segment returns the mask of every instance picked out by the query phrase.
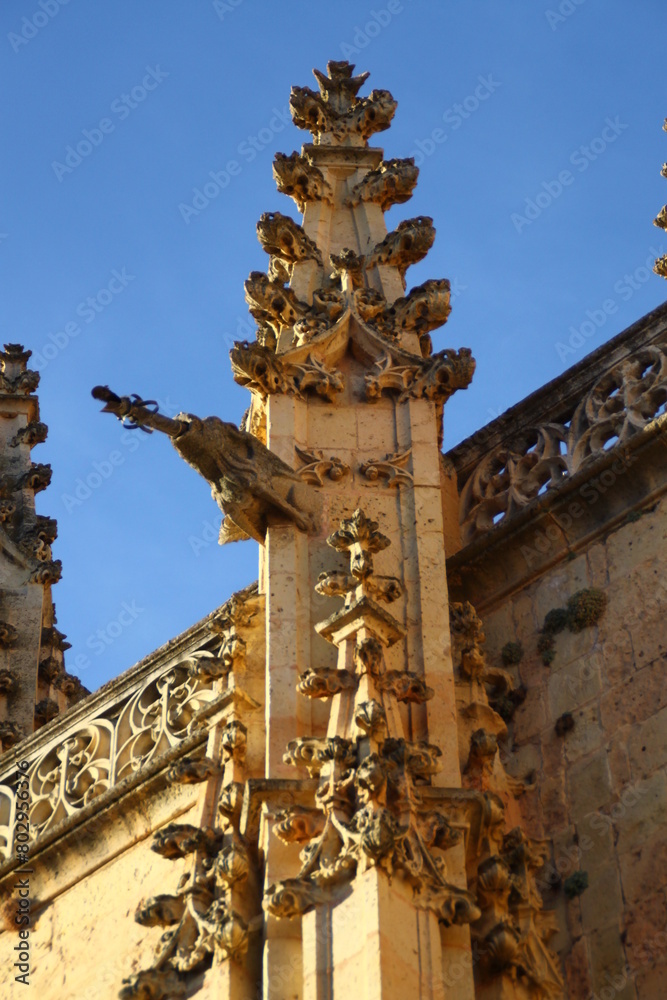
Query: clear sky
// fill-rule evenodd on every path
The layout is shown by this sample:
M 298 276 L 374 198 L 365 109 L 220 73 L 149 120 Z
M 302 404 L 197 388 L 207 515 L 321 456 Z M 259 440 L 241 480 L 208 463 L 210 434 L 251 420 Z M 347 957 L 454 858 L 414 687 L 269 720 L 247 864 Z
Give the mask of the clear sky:
M 28 345 L 42 374 L 40 410 L 51 432 L 32 459 L 53 464 L 53 485 L 38 497 L 38 512 L 58 518 L 60 532 L 53 553 L 64 562 L 63 579 L 54 590 L 60 627 L 74 643 L 67 664 L 93 689 L 199 619 L 256 576 L 257 548 L 253 542 L 217 547 L 218 513 L 206 486 L 161 436 L 126 432 L 89 397 L 96 383 L 158 399 L 167 413 L 183 410 L 239 422 L 249 397 L 231 378 L 228 351 L 232 341 L 252 334 L 242 284 L 251 269 L 265 269 L 268 259 L 256 241 L 255 224 L 262 212 L 278 210 L 298 218 L 294 204 L 275 190 L 270 164 L 276 151 L 290 153 L 310 138 L 287 122 L 290 85 L 314 85 L 310 69 L 344 57 L 371 73 L 370 87 L 388 89 L 399 102 L 392 129 L 375 138 L 389 157 L 416 155 L 422 171 L 412 203 L 391 209 L 389 226 L 414 215 L 432 215 L 438 232 L 434 249 L 408 276 L 411 286 L 431 277 L 449 277 L 456 299 L 449 323 L 434 335 L 435 348 L 471 346 L 479 364 L 471 389 L 452 398 L 446 409 L 446 447 L 450 447 L 664 301 L 666 286 L 645 267 L 667 242 L 651 223 L 667 196 L 659 171 L 666 154 L 665 0 L 396 0 L 319 2 L 288 0 L 110 0 L 3 0 L 0 12 L 2 131 L 0 243 L 2 340 Z M 192 213 L 195 190 L 207 185 L 215 197 Z

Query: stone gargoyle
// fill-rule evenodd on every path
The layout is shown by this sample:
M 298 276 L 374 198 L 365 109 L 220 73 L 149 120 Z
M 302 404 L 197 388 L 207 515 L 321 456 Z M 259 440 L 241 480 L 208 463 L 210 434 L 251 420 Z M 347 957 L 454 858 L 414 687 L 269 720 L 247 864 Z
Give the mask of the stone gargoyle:
M 220 534 L 221 542 L 248 535 L 263 544 L 269 522 L 273 519 L 287 518 L 301 530 L 306 532 L 314 528 L 319 502 L 313 487 L 303 482 L 296 472 L 252 435 L 216 417 L 201 418 L 182 412 L 172 419 L 159 413 L 155 403 L 145 401 L 136 396 L 120 398 L 107 387 L 97 386 L 92 391 L 93 397 L 105 403 L 103 411 L 112 413 L 128 427 L 159 431 L 169 436 L 175 449 L 210 485 L 213 498 L 226 516 Z M 230 529 L 229 520 L 237 530 Z

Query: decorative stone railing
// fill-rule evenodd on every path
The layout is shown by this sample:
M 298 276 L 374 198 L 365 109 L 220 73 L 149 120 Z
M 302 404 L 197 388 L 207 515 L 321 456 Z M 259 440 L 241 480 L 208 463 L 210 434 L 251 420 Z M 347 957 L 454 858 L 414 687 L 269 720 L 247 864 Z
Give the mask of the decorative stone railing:
M 592 469 L 603 457 L 640 443 L 640 438 L 667 427 L 667 306 L 660 307 L 450 451 L 447 456 L 456 468 L 460 497 L 460 521 L 463 546 L 510 520 L 515 514 L 562 487 L 564 482 L 584 469 Z
M 206 716 L 215 709 L 221 697 L 216 680 L 230 670 L 222 654 L 212 652 L 227 644 L 234 627 L 229 616 L 231 602 L 147 658 L 116 681 L 111 682 L 67 713 L 13 748 L 0 759 L 0 860 L 13 854 L 17 800 L 16 796 L 18 776 L 27 777 L 29 784 L 30 839 L 35 842 L 98 799 L 123 782 L 151 771 L 151 765 L 204 741 L 207 733 Z

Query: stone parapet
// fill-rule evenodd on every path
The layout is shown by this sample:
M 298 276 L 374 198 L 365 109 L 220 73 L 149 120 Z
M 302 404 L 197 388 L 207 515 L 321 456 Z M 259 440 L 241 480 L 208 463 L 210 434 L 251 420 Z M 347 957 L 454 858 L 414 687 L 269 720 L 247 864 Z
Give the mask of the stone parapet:
M 666 423 L 667 381 L 667 304 L 661 306 L 452 449 L 447 455 L 456 470 L 460 496 L 459 516 L 463 547 L 483 538 L 485 545 L 492 545 L 519 515 L 536 513 L 568 486 L 574 477 L 597 468 L 596 463 L 613 456 L 622 460 L 628 448 L 638 447 L 639 440 L 663 431 Z

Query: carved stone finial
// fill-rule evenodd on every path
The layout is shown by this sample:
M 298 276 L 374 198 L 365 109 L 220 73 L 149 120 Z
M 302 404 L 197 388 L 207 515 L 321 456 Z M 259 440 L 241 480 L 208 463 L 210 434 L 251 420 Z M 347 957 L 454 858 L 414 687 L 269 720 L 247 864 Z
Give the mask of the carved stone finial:
M 23 345 L 10 343 L 4 345 L 4 351 L 0 353 L 3 363 L 9 362 L 21 366 L 24 370 L 28 360 L 32 355 L 32 351 L 25 349 Z
M 26 395 L 34 392 L 39 383 L 40 377 L 38 372 L 26 369 L 26 363 L 31 356 L 32 352 L 23 348 L 21 344 L 4 344 L 4 352 L 0 352 L 0 393 Z
M 313 71 L 319 85 L 319 94 L 306 87 L 293 87 L 289 101 L 295 126 L 311 131 L 315 144 L 334 144 L 363 145 L 373 133 L 387 129 L 396 110 L 396 103 L 388 91 L 375 90 L 367 98 L 358 98 L 357 94 L 369 73 L 353 76 L 354 65 L 344 61 L 327 63 L 327 76 L 317 70 Z
M 373 570 L 373 564 L 372 555 L 390 546 L 390 540 L 379 531 L 377 522 L 367 517 L 361 508 L 357 508 L 351 518 L 342 519 L 340 528 L 327 539 L 328 544 L 339 551 L 348 551 L 350 556 L 350 570 L 353 576 L 359 579 L 369 576 Z

